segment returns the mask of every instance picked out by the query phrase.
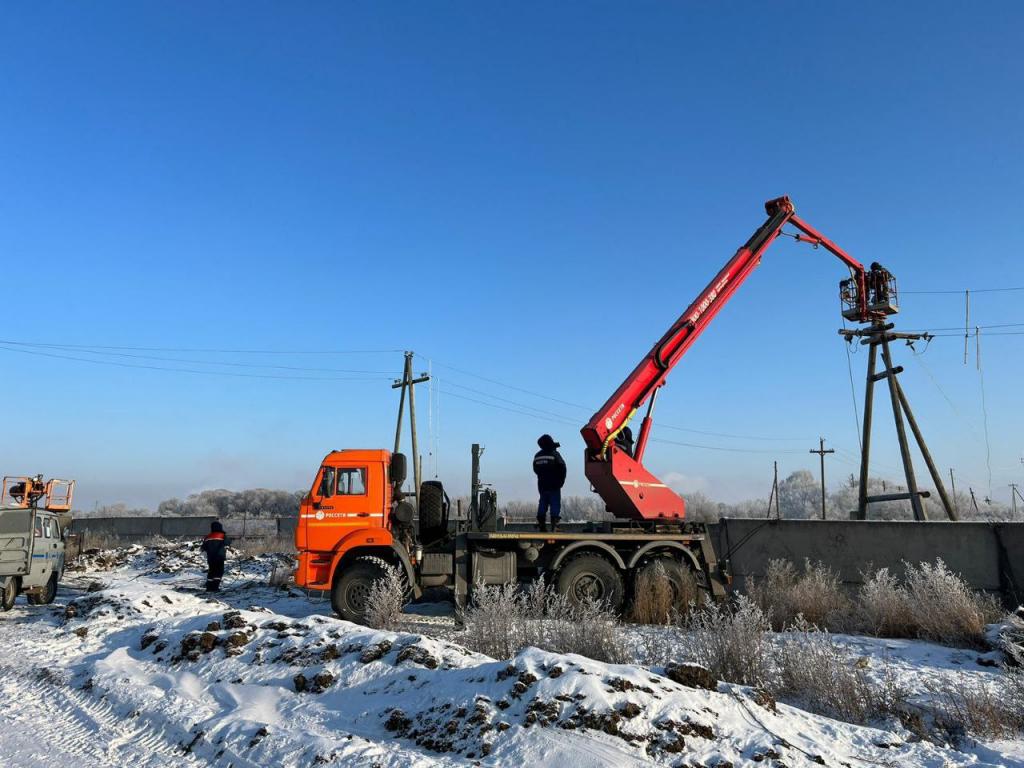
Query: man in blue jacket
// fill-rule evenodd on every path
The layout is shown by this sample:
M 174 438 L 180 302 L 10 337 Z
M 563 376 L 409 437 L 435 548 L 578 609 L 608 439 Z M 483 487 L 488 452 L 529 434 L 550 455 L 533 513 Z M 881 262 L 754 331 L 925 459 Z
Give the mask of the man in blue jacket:
M 533 469 L 537 477 L 539 496 L 539 502 L 537 518 L 539 530 L 543 532 L 548 531 L 546 519 L 547 513 L 550 509 L 551 530 L 556 532 L 560 517 L 560 493 L 566 478 L 566 463 L 556 448 L 561 447 L 549 434 L 544 434 L 537 441 L 540 449 L 535 455 L 533 462 Z
M 222 524 L 218 521 L 212 521 L 211 526 L 211 531 L 205 538 L 201 547 L 207 556 L 208 568 L 206 587 L 207 592 L 215 592 L 219 591 L 224 572 L 228 542 L 227 542 Z

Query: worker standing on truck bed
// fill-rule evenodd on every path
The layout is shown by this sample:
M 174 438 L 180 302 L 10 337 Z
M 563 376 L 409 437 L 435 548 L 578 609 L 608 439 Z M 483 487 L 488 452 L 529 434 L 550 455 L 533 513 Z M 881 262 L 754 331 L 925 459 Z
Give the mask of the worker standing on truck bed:
M 565 481 L 567 472 L 565 461 L 557 450 L 560 446 L 549 434 L 544 434 L 537 440 L 540 450 L 534 455 L 533 468 L 538 480 L 539 502 L 537 518 L 540 532 L 547 531 L 546 514 L 550 508 L 551 530 L 556 531 L 560 517 L 560 493 Z
M 218 521 L 212 521 L 211 526 L 211 531 L 204 539 L 201 549 L 206 553 L 208 565 L 206 584 L 206 591 L 211 592 L 219 591 L 224 572 L 228 544 L 222 524 Z

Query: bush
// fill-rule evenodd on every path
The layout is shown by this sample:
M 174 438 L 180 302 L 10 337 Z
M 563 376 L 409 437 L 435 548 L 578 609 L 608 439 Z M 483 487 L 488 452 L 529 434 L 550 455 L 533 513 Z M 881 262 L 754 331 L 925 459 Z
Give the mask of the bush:
M 783 560 L 771 560 L 768 566 L 763 582 L 748 580 L 748 592 L 751 598 L 769 619 L 773 627 L 779 632 L 802 616 L 808 623 L 835 631 L 841 631 L 847 628 L 849 623 L 850 603 L 836 574 L 824 564 L 805 561 L 803 573 L 798 573 L 791 562 Z
M 406 599 L 406 586 L 403 574 L 397 567 L 386 563 L 380 563 L 384 575 L 372 583 L 367 599 L 366 622 L 371 627 L 379 629 L 394 629 L 398 626 Z
M 676 605 L 672 587 L 665 569 L 660 561 L 656 561 L 649 570 L 645 569 L 636 579 L 633 603 L 630 617 L 636 624 L 669 624 L 680 607 Z
M 680 640 L 688 657 L 710 670 L 717 679 L 763 688 L 772 689 L 775 681 L 771 662 L 772 650 L 768 635 L 770 624 L 764 612 L 750 599 L 742 595 L 737 598 L 734 608 L 720 604 L 709 604 L 691 613 L 684 623 L 687 634 Z
M 866 575 L 864 583 L 858 592 L 856 613 L 857 623 L 863 631 L 876 636 L 885 637 L 913 637 L 917 633 L 913 622 L 909 595 L 887 568 L 882 568 L 872 574 Z
M 776 658 L 778 665 L 778 693 L 792 697 L 810 710 L 855 723 L 868 723 L 904 711 L 908 693 L 898 685 L 894 676 L 886 665 L 881 682 L 875 682 L 867 671 L 869 662 L 866 658 L 854 658 L 833 640 L 832 636 L 800 620 L 789 630 L 792 634 L 781 641 Z
M 949 570 L 941 559 L 937 559 L 934 565 L 922 563 L 917 567 L 905 562 L 907 573 L 907 590 L 911 620 L 917 637 L 944 644 L 973 647 L 984 647 L 985 625 L 998 619 L 1000 613 L 997 602 L 990 597 L 974 593 L 962 578 Z
M 627 661 L 627 654 L 616 615 L 600 602 L 589 602 L 576 606 L 544 584 L 543 580 L 537 580 L 524 593 L 513 584 L 500 586 L 479 584 L 474 587 L 472 604 L 459 615 L 465 630 L 461 640 L 467 647 L 497 659 L 509 659 L 524 647 L 531 646 L 558 653 L 574 653 L 605 662 L 620 663 Z
M 994 680 L 976 680 L 964 675 L 955 682 L 944 679 L 937 683 L 926 680 L 924 686 L 932 696 L 929 706 L 933 720 L 933 728 L 954 743 L 960 741 L 965 735 L 994 739 L 1015 737 L 1024 731 L 1024 697 L 1022 693 L 1024 678 L 1017 670 L 1009 671 L 1005 676 Z

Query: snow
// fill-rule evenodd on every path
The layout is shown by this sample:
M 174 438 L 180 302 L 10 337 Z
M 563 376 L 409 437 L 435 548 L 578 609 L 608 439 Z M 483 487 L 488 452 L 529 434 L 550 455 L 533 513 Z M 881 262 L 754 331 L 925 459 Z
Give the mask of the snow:
M 1022 741 L 995 742 L 960 751 L 898 737 L 892 732 L 843 723 L 782 704 L 760 703 L 750 689 L 720 683 L 716 691 L 685 687 L 669 679 L 660 668 L 610 664 L 528 648 L 511 660 L 494 660 L 463 648 L 442 604 L 419 605 L 408 619 L 421 633 L 375 631 L 333 618 L 327 602 L 266 584 L 270 571 L 284 561 L 271 554 L 229 563 L 225 592 L 214 597 L 198 591 L 202 578 L 199 554 L 192 548 L 137 548 L 91 556 L 82 571 L 69 574 L 53 607 L 31 607 L 22 601 L 0 619 L 0 695 L 0 765 L 23 766 L 347 766 L 674 766 L 832 765 L 953 766 L 1024 765 Z M 842 636 L 838 640 L 869 659 L 886 658 L 909 681 L 933 674 L 993 675 L 994 669 L 977 665 L 978 654 L 923 643 Z

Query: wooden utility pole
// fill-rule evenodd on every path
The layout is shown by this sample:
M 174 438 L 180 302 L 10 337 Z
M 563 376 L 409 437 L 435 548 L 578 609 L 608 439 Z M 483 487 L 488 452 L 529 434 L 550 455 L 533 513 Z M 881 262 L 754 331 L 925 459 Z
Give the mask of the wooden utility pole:
M 955 487 L 954 472 L 951 466 L 949 470 L 950 478 L 952 495 L 952 499 L 955 513 L 959 517 L 958 501 L 957 500 Z
M 405 359 L 402 379 L 395 381 L 392 385 L 393 389 L 401 388 L 400 402 L 396 430 L 394 448 L 395 453 L 399 453 L 406 390 L 408 391 L 412 447 L 412 458 L 414 477 L 414 494 L 419 505 L 421 478 L 421 458 L 419 454 L 415 402 L 415 385 L 429 381 L 429 374 L 423 373 L 414 378 L 413 369 L 414 352 L 408 350 L 405 354 Z
M 773 483 L 768 503 L 767 517 L 770 518 L 773 501 L 774 501 L 776 519 L 781 519 L 779 504 L 778 466 L 777 461 L 773 461 Z
M 869 349 L 865 397 L 858 507 L 856 519 L 866 520 L 867 505 L 872 502 L 909 500 L 916 520 L 921 521 L 928 519 L 921 500 L 931 495 L 928 491 L 919 490 L 907 436 L 907 424 L 914 436 L 949 520 L 959 520 L 959 515 L 946 491 L 944 483 L 932 457 L 897 376 L 903 372 L 903 367 L 893 365 L 889 342 L 898 339 L 913 341 L 919 339 L 930 339 L 929 335 L 893 332 L 893 324 L 875 320 L 867 329 L 842 329 L 838 332 L 849 342 L 854 337 L 861 337 L 861 345 L 868 345 Z M 907 487 L 906 492 L 868 496 L 871 430 L 873 413 L 873 393 L 875 382 L 887 381 L 893 415 Z M 880 352 L 884 370 L 876 373 L 877 352 Z
M 1009 485 L 1011 489 L 1011 498 L 1013 518 L 1016 519 L 1017 511 L 1017 503 L 1018 490 L 1017 492 L 1018 485 L 1015 483 L 1010 483 Z
M 815 450 L 813 449 L 808 452 L 819 455 L 820 459 L 821 493 L 821 519 L 826 520 L 826 492 L 824 459 L 826 454 L 830 454 L 835 453 L 834 449 L 824 449 L 824 437 L 819 437 L 819 449 Z

